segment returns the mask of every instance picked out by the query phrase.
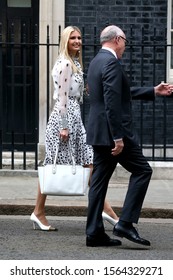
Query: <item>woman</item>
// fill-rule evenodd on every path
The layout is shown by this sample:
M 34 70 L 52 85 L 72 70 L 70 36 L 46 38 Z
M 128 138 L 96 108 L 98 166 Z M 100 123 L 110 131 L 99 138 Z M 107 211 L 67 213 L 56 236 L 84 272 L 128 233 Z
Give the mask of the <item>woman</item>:
M 86 132 L 81 117 L 80 104 L 83 99 L 83 93 L 84 85 L 82 67 L 82 39 L 80 30 L 74 26 L 68 26 L 62 32 L 58 58 L 52 70 L 52 75 L 55 89 L 53 97 L 56 101 L 55 105 L 49 119 L 46 130 L 45 149 L 45 164 L 52 164 L 55 156 L 56 147 L 59 146 L 57 164 L 66 164 L 71 162 L 68 151 L 68 141 L 71 147 L 77 164 L 90 167 L 92 173 L 93 154 L 92 147 L 86 144 Z M 39 229 L 49 231 L 57 229 L 51 226 L 50 226 L 45 216 L 44 206 L 45 208 L 46 195 L 40 193 L 40 186 L 38 186 L 38 191 L 35 209 L 30 218 L 33 223 L 34 228 L 37 223 Z M 117 222 L 118 218 L 107 201 L 105 201 L 103 216 L 103 218 L 114 224 Z

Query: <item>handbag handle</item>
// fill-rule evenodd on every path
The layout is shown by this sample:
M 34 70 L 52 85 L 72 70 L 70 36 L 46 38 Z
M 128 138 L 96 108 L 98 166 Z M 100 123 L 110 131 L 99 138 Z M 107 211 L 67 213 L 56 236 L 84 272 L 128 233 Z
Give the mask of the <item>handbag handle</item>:
M 72 160 L 72 174 L 75 175 L 76 173 L 76 165 L 74 157 L 72 153 L 71 145 L 70 144 L 68 140 L 68 145 L 69 149 L 68 150 Z M 56 172 L 56 164 L 58 153 L 58 151 L 59 149 L 57 145 L 56 152 L 53 165 L 52 169 L 52 173 L 55 174 Z

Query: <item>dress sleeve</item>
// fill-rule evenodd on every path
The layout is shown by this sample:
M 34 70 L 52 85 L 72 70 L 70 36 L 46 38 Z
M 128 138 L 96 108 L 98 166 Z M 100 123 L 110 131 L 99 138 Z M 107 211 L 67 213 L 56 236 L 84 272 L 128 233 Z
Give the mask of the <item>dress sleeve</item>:
M 71 63 L 67 60 L 63 59 L 58 65 L 55 65 L 53 70 L 52 74 L 54 85 L 55 90 L 54 94 L 54 98 L 57 98 L 58 105 L 59 111 L 59 119 L 60 127 L 61 129 L 66 128 L 68 128 L 68 119 L 67 112 L 68 100 L 69 92 L 71 85 L 71 80 L 72 72 Z

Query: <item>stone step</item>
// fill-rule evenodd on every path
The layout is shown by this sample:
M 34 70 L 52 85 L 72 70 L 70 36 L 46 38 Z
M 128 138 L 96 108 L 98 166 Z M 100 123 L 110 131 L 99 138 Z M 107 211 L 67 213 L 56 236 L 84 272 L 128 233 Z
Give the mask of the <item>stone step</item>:
M 9 164 L 8 166 L 8 160 L 1 170 L 0 171 L 0 176 L 38 176 L 38 171 L 34 169 L 34 161 L 35 160 L 31 159 L 27 161 L 28 164 L 26 170 L 22 170 L 22 161 L 23 160 L 19 159 L 15 161 L 15 168 L 13 171 L 10 166 Z M 152 179 L 161 180 L 172 180 L 173 178 L 173 162 L 149 162 L 153 170 L 153 172 Z M 118 165 L 114 172 L 111 179 L 112 182 L 115 182 L 129 179 L 130 173 L 125 170 L 122 166 Z

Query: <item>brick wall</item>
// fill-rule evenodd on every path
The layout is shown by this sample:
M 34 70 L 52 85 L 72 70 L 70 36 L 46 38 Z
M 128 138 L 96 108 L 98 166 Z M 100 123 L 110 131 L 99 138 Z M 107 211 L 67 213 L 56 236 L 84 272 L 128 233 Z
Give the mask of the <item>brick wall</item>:
M 163 0 L 106 0 L 108 1 L 102 0 L 65 0 L 65 13 L 66 25 L 70 25 L 72 24 L 81 27 L 85 25 L 90 33 L 92 26 L 97 25 L 101 30 L 107 23 L 111 24 L 115 24 L 121 27 L 128 34 L 130 32 L 129 28 L 131 24 L 136 30 L 136 40 L 140 35 L 142 26 L 148 30 L 148 36 L 146 37 L 149 41 L 151 35 L 149 31 L 156 27 L 161 30 L 167 25 L 167 1 Z

